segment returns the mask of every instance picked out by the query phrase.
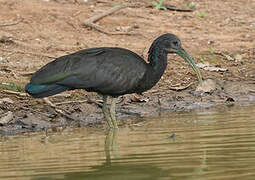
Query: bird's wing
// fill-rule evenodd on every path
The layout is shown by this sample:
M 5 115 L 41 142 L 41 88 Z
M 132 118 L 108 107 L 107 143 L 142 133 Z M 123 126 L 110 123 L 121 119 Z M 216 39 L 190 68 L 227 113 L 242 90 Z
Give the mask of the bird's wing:
M 134 91 L 141 81 L 143 77 L 146 70 L 146 64 L 143 59 L 142 59 L 137 55 L 133 53 L 129 52 L 117 51 L 118 52 L 105 53 L 103 61 L 99 61 L 95 67 L 95 72 L 90 78 L 90 86 L 86 88 L 87 90 L 94 91 L 104 94 L 113 95 L 120 95 L 134 92 Z M 86 79 L 88 77 L 82 77 Z
M 61 57 L 43 67 L 37 72 L 32 76 L 31 82 L 42 84 L 48 84 L 55 83 L 67 86 L 73 88 L 81 88 L 85 89 L 89 91 L 95 91 L 104 94 L 114 95 L 118 95 L 127 93 L 131 93 L 134 88 L 138 85 L 142 78 L 146 70 L 146 64 L 142 58 L 136 54 L 130 51 L 125 49 L 115 48 L 96 48 L 92 49 L 88 49 L 69 55 Z
M 31 83 L 38 84 L 50 84 L 62 81 L 71 78 L 73 78 L 75 70 L 80 68 L 82 67 L 78 65 L 81 64 L 81 61 L 84 61 L 83 64 L 85 63 L 86 65 L 86 57 L 92 57 L 98 55 L 103 52 L 100 48 L 94 48 L 92 49 L 88 49 L 80 51 L 77 52 L 72 54 L 60 57 L 49 63 L 44 66 L 35 73 L 33 75 L 31 79 Z

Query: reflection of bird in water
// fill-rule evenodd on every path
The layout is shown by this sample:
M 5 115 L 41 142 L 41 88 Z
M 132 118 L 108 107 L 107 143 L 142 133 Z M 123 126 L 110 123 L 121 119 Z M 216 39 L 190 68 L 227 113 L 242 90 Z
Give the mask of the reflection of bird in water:
M 158 168 L 155 162 L 145 161 L 149 159 L 145 155 L 145 159 L 136 159 L 134 162 L 134 157 L 120 157 L 118 153 L 117 141 L 118 135 L 118 129 L 114 128 L 115 129 L 110 129 L 106 137 L 105 142 L 105 159 L 99 159 L 98 158 L 96 162 L 103 160 L 103 163 L 100 163 L 100 165 L 95 165 L 88 167 L 85 162 L 84 171 L 82 165 L 83 164 L 79 164 L 77 168 L 74 165 L 73 169 L 71 168 L 74 172 L 68 172 L 71 170 L 69 169 L 65 172 L 59 172 L 56 174 L 45 174 L 41 176 L 37 175 L 31 179 L 36 180 L 40 180 L 44 179 L 51 180 L 58 178 L 70 180 L 90 179 L 97 180 L 107 180 L 130 179 L 134 180 L 149 179 L 155 180 L 164 177 L 170 177 L 170 170 L 159 167 Z M 79 172 L 77 170 L 80 168 Z
M 117 148 L 118 142 L 117 144 L 118 133 L 118 129 L 116 128 L 109 130 L 107 135 L 105 139 L 105 150 L 106 160 L 106 164 L 110 164 L 111 162 L 111 150 L 113 153 L 114 158 L 119 158 L 118 147 Z
M 67 90 L 80 89 L 84 89 L 88 91 L 96 92 L 103 95 L 103 112 L 109 126 L 110 127 L 117 128 L 116 116 L 115 113 L 116 97 L 126 94 L 133 93 L 138 93 L 138 94 L 150 89 L 159 81 L 165 70 L 167 65 L 167 54 L 171 53 L 175 53 L 179 55 L 191 66 L 198 76 L 199 81 L 202 81 L 200 73 L 194 62 L 187 52 L 182 48 L 181 43 L 178 37 L 172 34 L 164 34 L 157 38 L 152 44 L 149 50 L 148 59 L 149 63 L 147 63 L 139 56 L 133 52 L 126 49 L 118 48 L 109 48 L 105 47 L 97 48 L 85 49 L 69 55 L 63 56 L 49 63 L 33 74 L 30 82 L 26 86 L 26 92 L 27 92 L 34 97 L 40 98 L 54 95 Z M 113 96 L 110 107 L 109 109 L 107 106 L 107 100 L 108 96 Z

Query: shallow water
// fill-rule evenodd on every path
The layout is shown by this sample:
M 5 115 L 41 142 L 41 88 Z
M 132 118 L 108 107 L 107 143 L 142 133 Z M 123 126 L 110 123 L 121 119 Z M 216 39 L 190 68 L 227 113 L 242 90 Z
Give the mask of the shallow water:
M 19 180 L 26 179 L 46 180 L 55 179 L 97 179 L 111 180 L 114 179 L 137 179 L 141 180 L 146 179 L 173 179 L 177 180 L 194 179 L 204 179 L 208 180 L 215 179 L 233 180 L 238 179 L 255 179 L 255 106 L 250 105 L 246 107 L 238 106 L 229 107 L 225 106 L 219 107 L 212 110 L 180 113 L 173 113 L 161 115 L 160 117 L 142 119 L 131 127 L 123 127 L 116 131 L 111 131 L 108 133 L 104 130 L 92 128 L 68 128 L 61 132 L 51 133 L 46 137 L 44 132 L 18 136 L 0 137 L 0 179 L 15 179 Z

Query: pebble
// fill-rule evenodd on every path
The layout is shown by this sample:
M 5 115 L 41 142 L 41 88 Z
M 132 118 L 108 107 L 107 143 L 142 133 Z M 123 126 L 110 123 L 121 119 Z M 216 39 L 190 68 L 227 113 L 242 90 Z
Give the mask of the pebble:
M 0 99 L 0 104 L 8 103 L 9 104 L 13 104 L 14 103 L 13 100 L 12 100 L 9 98 L 4 98 Z
M 237 55 L 236 54 L 234 58 L 236 62 L 238 62 L 242 61 L 242 55 L 238 54 Z
M 4 114 L 4 115 L 0 120 L 0 124 L 6 124 L 10 122 L 13 118 L 14 117 L 13 112 L 9 111 L 8 112 Z

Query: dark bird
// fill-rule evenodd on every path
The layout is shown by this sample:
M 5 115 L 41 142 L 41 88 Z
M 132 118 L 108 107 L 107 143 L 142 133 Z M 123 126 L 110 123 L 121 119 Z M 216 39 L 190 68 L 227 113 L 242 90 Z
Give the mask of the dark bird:
M 170 33 L 159 36 L 152 44 L 148 53 L 148 63 L 146 63 L 144 59 L 132 51 L 126 49 L 114 47 L 108 47 L 92 48 L 79 51 L 72 54 L 60 57 L 49 63 L 44 66 L 32 75 L 31 81 L 25 87 L 27 93 L 36 98 L 41 98 L 51 96 L 67 90 L 84 89 L 89 92 L 96 92 L 103 95 L 103 106 L 102 110 L 110 128 L 117 128 L 117 125 L 115 111 L 116 100 L 118 96 L 126 94 L 135 93 L 141 94 L 141 93 L 150 89 L 159 81 L 165 70 L 167 65 L 167 55 L 170 53 L 175 53 L 182 57 L 193 69 L 196 73 L 200 83 L 202 80 L 201 75 L 190 55 L 182 48 L 180 39 L 175 35 Z M 110 108 L 107 107 L 107 100 L 108 96 L 112 96 Z

